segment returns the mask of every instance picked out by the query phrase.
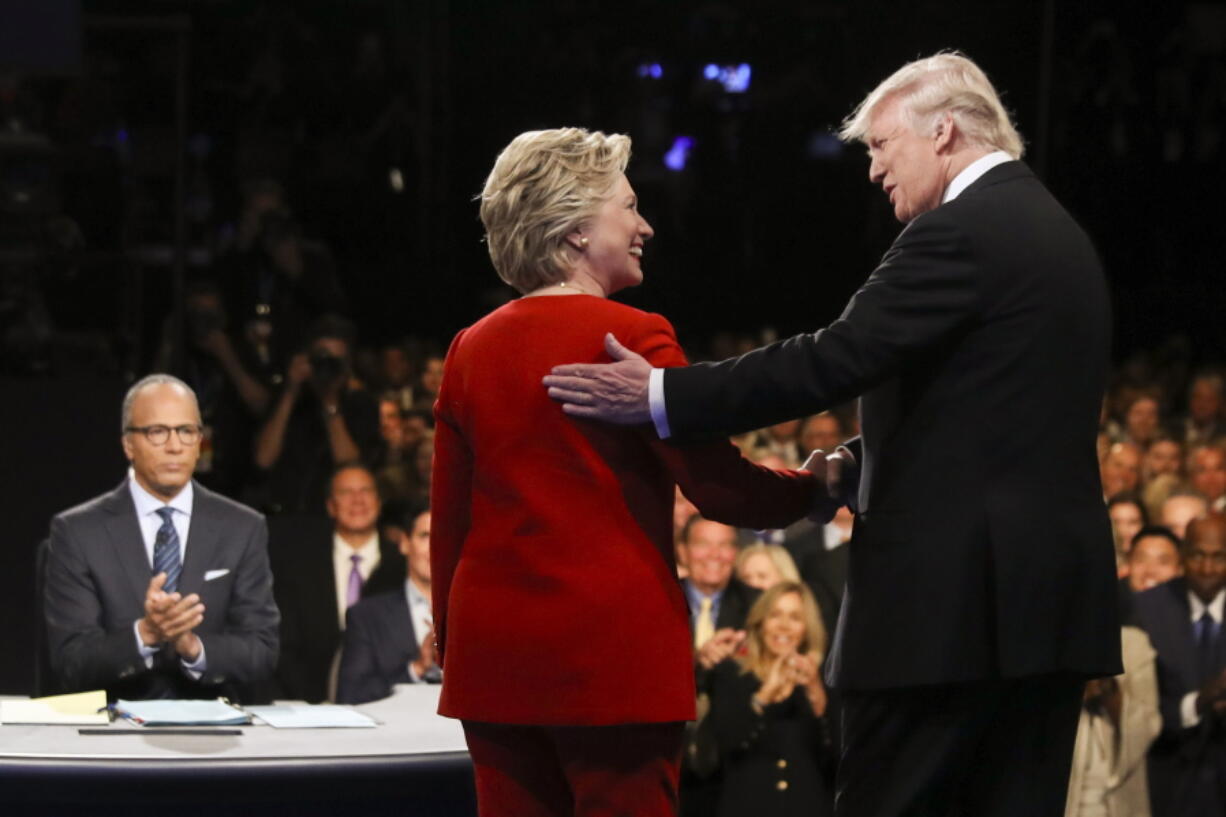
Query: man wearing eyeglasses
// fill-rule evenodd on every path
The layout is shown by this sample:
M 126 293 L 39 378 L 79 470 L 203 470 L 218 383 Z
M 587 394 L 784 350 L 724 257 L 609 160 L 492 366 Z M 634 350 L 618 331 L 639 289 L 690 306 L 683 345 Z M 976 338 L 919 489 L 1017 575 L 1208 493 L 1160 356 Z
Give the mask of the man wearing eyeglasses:
M 273 599 L 264 520 L 258 513 L 202 487 L 191 479 L 200 453 L 201 421 L 195 395 L 185 383 L 169 375 L 153 374 L 132 385 L 123 402 L 122 446 L 131 466 L 126 480 L 116 489 L 52 519 L 45 583 L 45 613 L 52 668 L 67 691 L 106 688 L 109 696 L 128 699 L 239 696 L 238 685 L 269 679 L 277 657 L 279 615 Z

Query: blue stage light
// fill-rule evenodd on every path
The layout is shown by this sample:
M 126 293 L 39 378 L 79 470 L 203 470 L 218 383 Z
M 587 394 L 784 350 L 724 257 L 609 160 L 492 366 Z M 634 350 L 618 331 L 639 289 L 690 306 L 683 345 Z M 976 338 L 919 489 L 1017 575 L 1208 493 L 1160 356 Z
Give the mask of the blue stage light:
M 675 138 L 672 146 L 664 157 L 664 165 L 672 171 L 681 171 L 685 168 L 690 150 L 695 145 L 692 137 L 682 135 Z
M 720 77 L 720 67 L 715 64 L 707 64 L 703 70 L 703 75 L 705 79 L 714 81 Z

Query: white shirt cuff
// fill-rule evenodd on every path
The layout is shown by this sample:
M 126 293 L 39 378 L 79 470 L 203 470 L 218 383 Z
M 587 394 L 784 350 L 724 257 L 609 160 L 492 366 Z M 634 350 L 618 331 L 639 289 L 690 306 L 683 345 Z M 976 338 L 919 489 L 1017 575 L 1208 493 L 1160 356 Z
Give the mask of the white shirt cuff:
M 153 662 L 153 657 L 159 650 L 161 645 L 150 647 L 144 643 L 140 633 L 139 627 L 140 619 L 137 619 L 133 625 L 138 651 L 143 660 L 147 668 L 152 668 Z
M 1181 700 L 1180 707 L 1180 716 L 1181 724 L 1184 728 L 1188 728 L 1198 725 L 1201 719 L 1199 714 L 1196 709 L 1196 701 L 1199 693 L 1195 691 L 1187 693 Z
M 206 654 L 203 639 L 200 642 L 200 653 L 194 661 L 190 662 L 183 658 L 180 658 L 182 669 L 195 680 L 199 680 L 207 669 Z
M 658 436 L 662 439 L 666 439 L 671 436 L 665 404 L 664 387 L 664 370 L 660 368 L 652 368 L 649 377 L 648 392 L 650 413 Z

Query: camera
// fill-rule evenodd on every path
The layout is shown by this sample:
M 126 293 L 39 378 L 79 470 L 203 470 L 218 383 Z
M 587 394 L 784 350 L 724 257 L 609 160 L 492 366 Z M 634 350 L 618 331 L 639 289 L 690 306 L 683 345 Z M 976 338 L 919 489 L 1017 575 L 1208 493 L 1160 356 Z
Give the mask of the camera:
M 347 375 L 347 367 L 344 359 L 330 354 L 325 351 L 313 351 L 308 358 L 311 368 L 311 377 L 317 390 L 323 391 L 332 386 Z

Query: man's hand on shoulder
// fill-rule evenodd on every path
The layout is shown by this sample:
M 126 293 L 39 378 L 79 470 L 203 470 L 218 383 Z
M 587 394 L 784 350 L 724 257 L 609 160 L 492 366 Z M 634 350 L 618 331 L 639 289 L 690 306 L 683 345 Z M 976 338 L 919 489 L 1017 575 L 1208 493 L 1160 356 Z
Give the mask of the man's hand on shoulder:
M 615 362 L 607 364 L 568 364 L 555 367 L 543 380 L 551 398 L 562 403 L 564 412 L 572 416 L 627 425 L 649 423 L 651 419 L 648 392 L 651 366 L 646 359 L 625 347 L 610 333 L 605 336 L 605 349 Z

